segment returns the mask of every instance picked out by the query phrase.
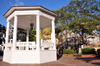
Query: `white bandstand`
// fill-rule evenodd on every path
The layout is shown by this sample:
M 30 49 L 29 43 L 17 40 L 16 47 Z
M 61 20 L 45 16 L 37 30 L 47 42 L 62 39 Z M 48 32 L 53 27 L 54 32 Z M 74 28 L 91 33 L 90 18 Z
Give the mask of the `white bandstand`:
M 7 20 L 6 37 L 5 49 L 4 52 L 3 57 L 3 61 L 6 62 L 13 64 L 19 63 L 23 64 L 22 63 L 26 64 L 43 63 L 52 61 L 56 61 L 57 59 L 56 50 L 55 33 L 55 21 L 57 17 L 57 14 L 41 6 L 12 6 L 4 15 L 4 16 Z M 17 42 L 17 28 L 22 28 L 27 30 L 26 42 Z M 50 27 L 52 28 L 51 31 L 51 42 L 43 42 L 43 34 L 42 32 L 43 28 L 48 28 L 46 27 Z M 32 20 L 32 23 L 34 23 L 34 27 L 32 28 L 36 29 L 36 42 L 29 42 L 29 32 L 31 20 Z M 8 39 L 9 41 L 9 28 L 10 24 L 14 26 L 13 33 L 13 42 L 9 42 Z M 40 37 L 40 30 L 41 32 L 41 40 Z

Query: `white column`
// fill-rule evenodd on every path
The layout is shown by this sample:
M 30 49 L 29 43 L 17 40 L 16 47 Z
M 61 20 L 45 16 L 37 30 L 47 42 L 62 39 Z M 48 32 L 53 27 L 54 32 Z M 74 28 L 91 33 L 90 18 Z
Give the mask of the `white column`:
M 56 48 L 55 44 L 56 46 L 55 37 L 55 22 L 53 18 L 51 23 L 52 23 L 51 31 L 52 29 L 51 34 L 51 42 L 54 43 L 53 49 L 55 50 Z
M 41 29 L 41 45 L 42 47 L 43 37 L 43 29 Z
M 37 29 L 36 36 L 36 40 L 37 46 L 36 50 L 40 50 L 40 16 L 38 15 L 36 15 L 36 31 Z
M 43 43 L 43 29 L 41 29 L 41 49 L 44 50 Z
M 9 37 L 9 30 L 10 22 L 7 21 L 6 33 L 6 45 L 8 43 Z
M 26 50 L 28 50 L 28 46 L 29 38 L 29 29 L 27 29 L 27 35 L 26 39 L 27 43 Z
M 6 33 L 6 44 L 8 44 L 9 36 L 9 29 L 10 23 L 11 22 L 7 21 Z M 5 50 L 7 50 L 7 47 L 5 45 Z
M 14 24 L 13 37 L 13 50 L 17 49 L 16 48 L 17 41 L 16 43 L 17 39 L 17 16 L 14 16 Z

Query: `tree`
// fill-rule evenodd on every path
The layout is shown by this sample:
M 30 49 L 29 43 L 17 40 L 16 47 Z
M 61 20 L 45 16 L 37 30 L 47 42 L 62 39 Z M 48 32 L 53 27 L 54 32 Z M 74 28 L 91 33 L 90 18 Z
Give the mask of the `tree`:
M 30 30 L 29 33 L 29 41 L 36 41 L 36 30 Z
M 72 20 L 74 16 L 73 13 L 69 13 L 68 10 L 69 9 L 68 6 L 65 6 L 60 9 L 55 11 L 54 12 L 58 13 L 58 17 L 56 23 L 56 31 L 55 29 L 56 33 L 56 36 L 62 43 L 64 43 L 63 45 L 66 46 L 64 44 L 66 43 L 64 42 L 62 42 L 64 40 L 60 37 L 62 36 L 59 36 L 60 31 L 62 34 L 65 29 L 66 31 L 66 36 L 64 37 L 67 37 L 68 29 L 67 31 L 68 27 L 65 25 Z M 68 45 L 68 40 L 66 38 L 67 43 Z
M 43 39 L 48 39 L 49 38 L 50 40 L 51 36 L 50 38 L 51 32 L 51 27 L 47 28 L 44 28 L 43 31 Z
M 4 26 L 2 26 L 2 31 L 5 35 L 6 31 L 6 27 Z
M 82 43 L 86 43 L 84 41 L 84 33 L 88 33 L 86 34 L 90 33 L 93 34 L 91 32 L 95 31 L 93 30 L 98 30 L 98 27 L 96 27 L 100 25 L 100 13 L 99 15 L 100 11 L 100 2 L 99 2 L 95 0 L 71 0 L 71 1 L 68 6 L 70 9 L 68 11 L 73 13 L 74 17 L 73 16 L 73 20 L 69 21 L 71 22 L 68 22 L 67 26 L 70 28 L 68 29 L 74 31 L 74 32 L 79 34 L 80 35 L 82 39 Z
M 6 32 L 6 27 L 0 24 L 0 43 L 1 45 L 3 41 L 5 44 L 5 40 L 3 36 Z
M 47 35 L 51 35 L 51 27 L 43 29 L 43 34 Z
M 26 41 L 26 29 L 18 28 L 17 33 L 17 39 L 22 41 Z
M 4 35 L 6 31 L 6 27 L 0 24 L 0 32 L 4 33 Z
M 59 10 L 54 11 L 59 14 L 58 15 L 57 24 L 55 25 L 60 26 L 61 26 L 61 31 L 65 30 L 67 26 L 67 28 L 68 30 L 73 32 L 79 34 L 82 42 L 82 44 L 87 42 L 84 41 L 84 33 L 89 34 L 90 32 L 93 36 L 92 32 L 95 30 L 98 30 L 98 27 L 96 27 L 100 25 L 100 2 L 96 0 L 71 0 L 69 4 L 69 5 L 63 7 Z
M 26 41 L 26 37 L 27 33 L 26 29 L 18 28 L 18 34 L 17 32 L 18 36 L 17 34 L 17 39 L 22 41 Z M 36 30 L 29 30 L 29 41 L 36 41 Z

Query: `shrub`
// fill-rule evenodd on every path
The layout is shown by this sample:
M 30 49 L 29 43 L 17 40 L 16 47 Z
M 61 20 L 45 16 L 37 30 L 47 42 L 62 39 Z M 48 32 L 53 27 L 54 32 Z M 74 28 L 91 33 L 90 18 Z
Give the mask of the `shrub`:
M 82 50 L 82 54 L 95 54 L 96 53 L 94 48 L 83 48 Z
M 63 49 L 63 54 L 73 54 L 74 52 L 74 50 L 68 49 Z
M 75 55 L 77 55 L 77 53 L 72 54 Z
M 59 54 L 63 54 L 63 50 L 59 50 Z
M 100 49 L 97 49 L 98 54 L 100 54 Z
M 74 53 L 73 56 L 76 55 L 83 55 L 80 53 L 76 54 L 78 53 Z
M 79 55 L 83 55 L 80 53 L 76 54 Z

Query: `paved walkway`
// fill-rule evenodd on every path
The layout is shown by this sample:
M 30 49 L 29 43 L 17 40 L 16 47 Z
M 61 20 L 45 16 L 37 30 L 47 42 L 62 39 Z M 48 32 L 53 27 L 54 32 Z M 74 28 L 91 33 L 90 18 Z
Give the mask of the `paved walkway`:
M 39 64 L 10 64 L 2 61 L 2 56 L 0 56 L 0 66 L 100 66 L 100 58 L 83 58 L 69 57 L 60 57 L 57 61 L 45 63 Z

